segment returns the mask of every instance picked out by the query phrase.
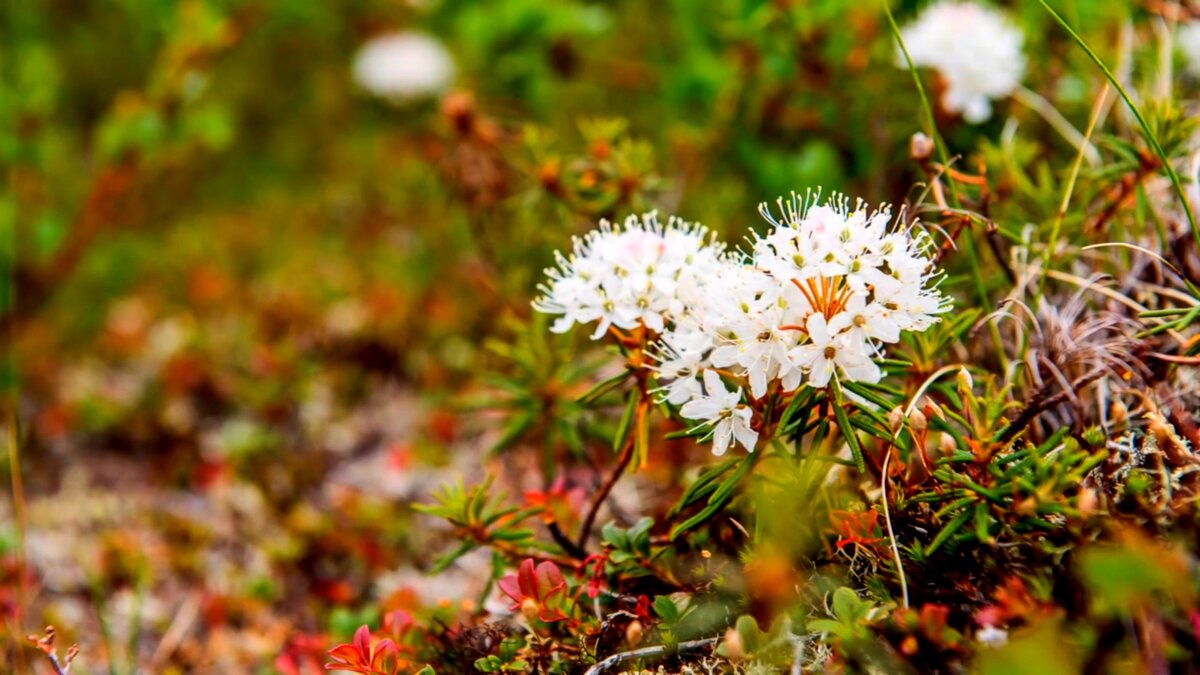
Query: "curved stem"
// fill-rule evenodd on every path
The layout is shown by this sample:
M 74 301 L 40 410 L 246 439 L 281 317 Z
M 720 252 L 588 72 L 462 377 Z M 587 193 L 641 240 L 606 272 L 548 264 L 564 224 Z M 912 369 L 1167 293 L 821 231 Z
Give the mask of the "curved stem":
M 893 448 L 889 446 L 883 465 L 882 488 L 882 499 L 886 525 L 890 544 L 902 589 L 903 606 L 909 609 L 909 597 L 906 577 L 895 536 L 890 515 L 890 510 L 888 499 L 889 465 L 892 454 Z
M 617 481 L 621 477 L 633 458 L 636 434 L 631 434 L 623 448 L 617 464 L 612 473 L 594 496 L 590 504 L 577 539 L 576 548 L 586 552 L 586 545 L 599 510 L 605 500 L 610 493 Z

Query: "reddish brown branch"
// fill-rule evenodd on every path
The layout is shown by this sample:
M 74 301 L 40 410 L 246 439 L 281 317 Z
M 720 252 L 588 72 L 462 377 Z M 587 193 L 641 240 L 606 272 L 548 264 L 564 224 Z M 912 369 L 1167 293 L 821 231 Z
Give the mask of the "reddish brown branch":
M 610 476 L 601 486 L 598 492 L 594 495 L 581 527 L 576 546 L 580 549 L 585 550 L 592 529 L 600 508 L 612 490 L 615 484 L 623 474 L 632 460 L 634 453 L 636 434 L 631 433 L 622 450 L 616 466 Z

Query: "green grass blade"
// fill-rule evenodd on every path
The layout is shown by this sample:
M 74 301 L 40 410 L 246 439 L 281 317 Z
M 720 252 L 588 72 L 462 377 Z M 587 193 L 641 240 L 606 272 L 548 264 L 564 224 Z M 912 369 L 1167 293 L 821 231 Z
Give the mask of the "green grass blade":
M 1200 230 L 1179 177 L 1145 119 L 1124 88 L 1112 72 L 1076 31 L 1069 25 L 1065 19 L 1054 10 L 1046 0 L 1037 0 L 1055 20 L 1075 41 L 1101 70 L 1109 81 L 1116 89 L 1136 119 L 1147 141 L 1151 146 L 1169 177 L 1182 204 L 1195 239 L 1200 244 Z

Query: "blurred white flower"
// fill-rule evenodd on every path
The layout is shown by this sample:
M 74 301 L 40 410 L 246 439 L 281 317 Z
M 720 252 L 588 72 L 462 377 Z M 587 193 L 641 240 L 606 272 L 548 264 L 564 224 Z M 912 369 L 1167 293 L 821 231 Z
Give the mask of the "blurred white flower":
M 1184 56 L 1186 71 L 1193 76 L 1200 77 L 1200 21 L 1193 21 L 1179 25 L 1176 41 L 1178 48 Z
M 1009 631 L 992 626 L 985 626 L 976 633 L 976 640 L 981 644 L 987 647 L 994 648 L 1004 647 L 1008 643 Z
M 936 68 L 946 86 L 940 102 L 947 111 L 961 114 L 968 122 L 979 123 L 990 119 L 992 112 L 992 100 L 1009 96 L 1019 87 L 1025 67 L 1025 59 L 1022 51 L 1023 33 L 1007 16 L 998 10 L 978 3 L 955 0 L 941 0 L 924 9 L 917 19 L 901 30 L 903 40 L 915 66 Z M 898 52 L 898 66 L 907 67 L 903 54 Z
M 379 97 L 399 102 L 437 94 L 449 88 L 455 73 L 455 65 L 451 55 L 440 41 L 429 35 L 413 32 L 401 32 L 382 35 L 368 40 L 359 50 L 353 63 L 353 77 L 362 88 Z

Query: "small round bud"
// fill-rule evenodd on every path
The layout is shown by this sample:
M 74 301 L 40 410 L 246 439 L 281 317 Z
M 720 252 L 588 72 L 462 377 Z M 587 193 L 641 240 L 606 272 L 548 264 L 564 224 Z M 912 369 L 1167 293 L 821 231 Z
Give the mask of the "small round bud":
M 917 132 L 910 138 L 910 156 L 915 160 L 921 162 L 927 161 L 932 156 L 935 149 L 935 145 L 931 138 L 922 132 Z
M 641 643 L 644 632 L 644 628 L 641 622 L 635 619 L 626 627 L 625 636 L 626 642 L 630 648 L 635 648 Z
M 928 421 L 926 415 L 918 409 L 914 409 L 909 416 L 909 423 L 912 430 L 916 432 L 921 432 L 927 429 L 928 425 Z
M 446 95 L 442 102 L 442 112 L 456 130 L 463 134 L 470 132 L 474 125 L 476 109 L 474 96 L 468 91 L 455 91 Z
M 969 371 L 964 367 L 959 370 L 957 377 L 957 384 L 960 395 L 966 396 L 965 395 L 973 391 L 973 379 Z
M 888 415 L 888 421 L 890 429 L 894 433 L 898 432 L 903 425 L 904 418 L 903 409 L 899 406 L 894 407 Z
M 531 623 L 535 622 L 538 617 L 538 606 L 536 601 L 531 598 L 525 598 L 520 605 L 520 610 L 523 616 Z
M 745 656 L 745 650 L 740 633 L 736 629 L 731 627 L 726 632 L 724 636 L 723 644 L 725 648 L 725 655 L 731 659 L 739 659 Z
M 1119 399 L 1114 399 L 1110 408 L 1110 421 L 1113 426 L 1123 426 L 1128 420 L 1128 407 Z
M 957 451 L 958 447 L 957 442 L 953 435 L 944 432 L 941 436 L 939 443 L 939 451 L 942 456 L 948 456 Z

